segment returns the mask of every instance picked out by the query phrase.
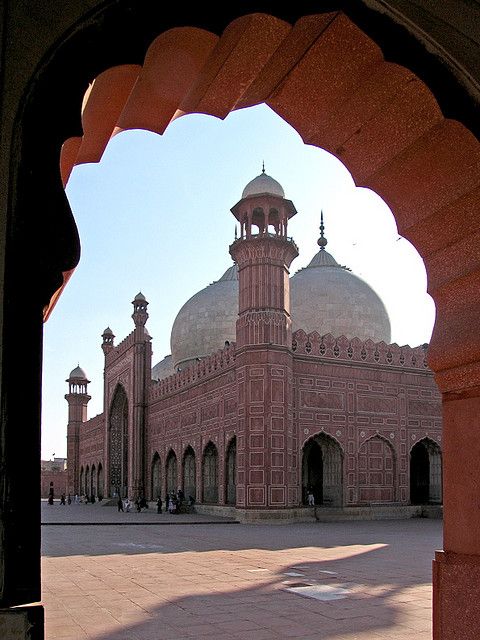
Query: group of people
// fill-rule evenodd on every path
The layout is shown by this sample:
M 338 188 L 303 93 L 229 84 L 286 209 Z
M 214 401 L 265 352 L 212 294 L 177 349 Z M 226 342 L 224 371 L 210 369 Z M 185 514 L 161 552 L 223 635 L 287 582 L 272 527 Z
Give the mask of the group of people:
M 129 513 L 132 507 L 132 503 L 127 496 L 123 501 L 120 496 L 117 502 L 118 512 L 125 512 Z M 136 499 L 133 503 L 137 512 L 141 512 L 141 511 L 149 508 L 148 502 L 145 497 L 141 497 Z
M 93 493 L 90 497 L 87 494 L 80 496 L 77 493 L 73 498 L 69 492 L 67 497 L 65 493 L 61 493 L 60 498 L 59 505 L 71 505 L 73 501 L 74 504 L 82 503 L 86 504 L 91 503 L 93 504 L 97 501 L 101 502 L 103 498 L 100 496 L 96 497 Z M 54 489 L 53 482 L 50 482 L 48 497 L 48 505 L 55 505 L 54 498 Z
M 165 499 L 165 506 L 160 496 L 159 495 L 156 503 L 158 515 L 162 513 L 162 508 L 164 505 L 164 511 L 173 514 L 180 513 L 185 506 L 192 508 L 196 500 L 190 495 L 186 501 L 184 492 L 179 488 L 176 494 L 173 492 L 167 495 Z M 120 496 L 117 502 L 118 512 L 131 512 L 132 504 L 128 497 L 123 500 Z M 143 497 L 135 499 L 134 505 L 138 513 L 149 508 L 148 501 Z
M 102 498 L 98 497 L 98 498 L 93 495 L 90 496 L 86 495 L 80 496 L 77 494 L 72 498 L 71 493 L 66 496 L 63 492 L 60 496 L 59 505 L 71 505 L 73 501 L 73 503 L 77 504 L 81 503 L 86 504 L 93 504 L 97 501 L 101 502 Z M 48 498 L 48 504 L 53 506 L 54 502 L 54 492 L 50 490 Z

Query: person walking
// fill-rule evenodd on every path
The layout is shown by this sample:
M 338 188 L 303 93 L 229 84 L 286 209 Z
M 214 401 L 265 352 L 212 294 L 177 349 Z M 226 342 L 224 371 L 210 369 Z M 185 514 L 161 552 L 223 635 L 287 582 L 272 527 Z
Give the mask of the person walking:
M 124 512 L 123 502 L 121 498 L 122 497 L 119 497 L 117 502 L 118 512 Z
M 66 494 L 62 493 L 60 499 L 60 505 L 64 505 L 65 506 L 66 504 L 65 495 Z
M 157 513 L 160 514 L 162 513 L 162 501 L 160 496 L 159 495 L 156 505 L 157 503 Z

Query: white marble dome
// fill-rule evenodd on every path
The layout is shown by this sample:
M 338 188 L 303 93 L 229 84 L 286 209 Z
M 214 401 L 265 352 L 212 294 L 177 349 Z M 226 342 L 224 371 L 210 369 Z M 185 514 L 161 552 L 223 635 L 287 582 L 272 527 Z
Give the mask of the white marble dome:
M 171 339 L 172 360 L 174 369 L 183 368 L 198 358 L 205 357 L 224 347 L 226 341 L 235 341 L 235 331 L 238 312 L 238 275 L 236 266 L 232 265 L 218 281 L 214 282 L 191 297 L 183 306 L 177 315 L 172 328 Z
M 245 187 L 242 194 L 242 199 L 253 195 L 264 194 L 266 193 L 275 195 L 284 198 L 285 196 L 284 191 L 279 182 L 267 174 L 264 171 L 248 183 Z
M 374 290 L 363 280 L 338 264 L 331 254 L 322 248 L 314 257 L 308 266 L 297 272 L 290 280 L 292 330 L 302 329 L 308 333 L 316 330 L 321 336 L 330 333 L 337 337 L 344 335 L 348 338 L 357 337 L 362 340 L 369 338 L 375 342 L 384 341 L 389 344 L 391 337 L 390 321 L 385 306 Z
M 87 380 L 87 377 L 85 371 L 79 366 L 75 368 L 70 372 L 69 379 Z

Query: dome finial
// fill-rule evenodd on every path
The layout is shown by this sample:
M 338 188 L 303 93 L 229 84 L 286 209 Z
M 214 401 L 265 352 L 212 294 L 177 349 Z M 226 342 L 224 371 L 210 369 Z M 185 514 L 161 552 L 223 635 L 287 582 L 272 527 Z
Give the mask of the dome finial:
M 323 251 L 325 250 L 325 246 L 327 245 L 327 240 L 324 236 L 324 231 L 325 227 L 324 226 L 323 215 L 323 211 L 321 211 L 320 235 L 320 237 L 316 243 L 320 246 L 320 250 Z
M 262 174 L 265 174 L 265 164 L 263 160 L 262 163 Z

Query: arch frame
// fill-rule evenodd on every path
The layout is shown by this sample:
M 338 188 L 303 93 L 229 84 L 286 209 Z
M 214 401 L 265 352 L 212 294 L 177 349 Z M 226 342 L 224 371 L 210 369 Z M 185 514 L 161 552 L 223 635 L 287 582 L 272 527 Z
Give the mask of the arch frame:
M 24 31 L 25 42 L 7 42 L 5 53 L 7 91 L 3 92 L 13 102 L 2 112 L 7 113 L 2 160 L 2 172 L 11 192 L 5 196 L 6 225 L 1 228 L 7 238 L 4 298 L 15 303 L 6 306 L 2 320 L 5 339 L 0 356 L 2 407 L 1 439 L 10 453 L 3 461 L 11 493 L 1 495 L 2 511 L 6 503 L 15 507 L 15 518 L 1 523 L 4 529 L 3 576 L 0 598 L 2 607 L 40 601 L 38 510 L 21 513 L 22 495 L 31 495 L 39 469 L 38 440 L 40 413 L 41 311 L 64 280 L 64 275 L 78 262 L 79 244 L 76 229 L 55 171 L 58 148 L 64 138 L 81 132 L 79 113 L 73 113 L 73 105 L 78 105 L 89 80 L 110 65 L 124 62 L 119 43 L 139 61 L 149 38 L 139 26 L 143 20 L 149 29 L 158 24 L 172 26 L 186 21 L 179 8 L 172 7 L 172 15 L 160 13 L 140 17 L 138 12 L 155 3 L 137 3 L 141 10 L 124 1 L 116 3 L 110 0 L 100 4 L 70 3 L 61 17 L 45 26 L 40 38 L 32 38 L 32 23 L 28 22 Z M 424 65 L 416 75 L 430 78 L 444 113 L 461 122 L 478 136 L 479 74 L 474 70 L 478 60 L 478 46 L 462 37 L 460 11 L 466 5 L 451 3 L 454 21 L 447 18 L 445 30 L 472 52 L 471 61 L 463 59 L 454 44 L 444 41 L 440 32 L 429 31 L 428 21 L 413 12 L 415 3 L 403 3 L 402 12 L 384 2 L 378 10 L 369 2 L 355 2 L 330 3 L 328 8 L 343 7 L 350 17 L 361 11 L 356 23 L 371 31 L 382 32 L 391 45 Z M 445 389 L 451 383 L 444 407 L 445 425 L 463 424 L 479 413 L 478 351 L 467 361 L 466 350 L 456 361 L 438 357 L 435 363 Z M 464 495 L 459 495 L 448 481 L 444 543 L 452 564 L 455 554 L 472 558 L 479 556 L 480 524 L 467 516 L 478 493 L 478 486 L 468 486 Z M 449 479 L 478 458 L 478 446 L 470 447 L 466 435 L 457 440 L 448 432 L 445 442 L 446 471 Z M 188 10 L 189 22 L 220 31 L 231 20 L 249 9 L 258 9 L 257 3 L 243 5 L 233 2 L 222 8 L 223 13 L 205 17 L 198 6 Z M 36 220 L 25 235 L 24 224 L 36 204 L 41 201 L 49 219 Z M 311 10 L 310 3 L 299 2 L 294 7 L 287 5 L 282 16 L 291 20 Z M 21 24 L 26 15 L 15 16 L 16 3 L 9 3 L 3 10 L 4 25 Z M 462 334 L 461 327 L 449 316 L 439 330 L 452 339 Z M 24 386 L 17 390 L 15 371 L 19 359 L 23 362 Z M 21 476 L 15 469 L 15 462 L 21 453 L 28 471 Z M 35 274 L 21 257 L 28 254 L 39 268 Z M 36 148 L 28 139 L 40 121 Z M 63 249 L 55 244 L 54 235 L 69 238 Z M 29 425 L 32 435 L 26 448 L 23 425 Z M 34 237 L 45 250 L 45 259 L 36 260 L 39 254 Z M 28 283 L 29 291 L 19 294 L 18 280 Z M 473 311 L 465 306 L 461 313 L 471 320 Z M 37 9 L 48 16 L 49 6 L 37 4 Z M 113 38 L 113 30 L 119 27 L 124 37 Z M 463 617 L 455 613 L 443 618 L 458 621 Z M 22 318 L 16 313 L 17 301 L 22 303 Z M 469 373 L 474 373 L 475 383 L 468 388 Z M 64 92 L 64 101 L 57 93 L 59 86 Z M 27 64 L 22 64 L 19 55 L 27 56 Z M 26 388 L 29 400 L 22 406 Z

